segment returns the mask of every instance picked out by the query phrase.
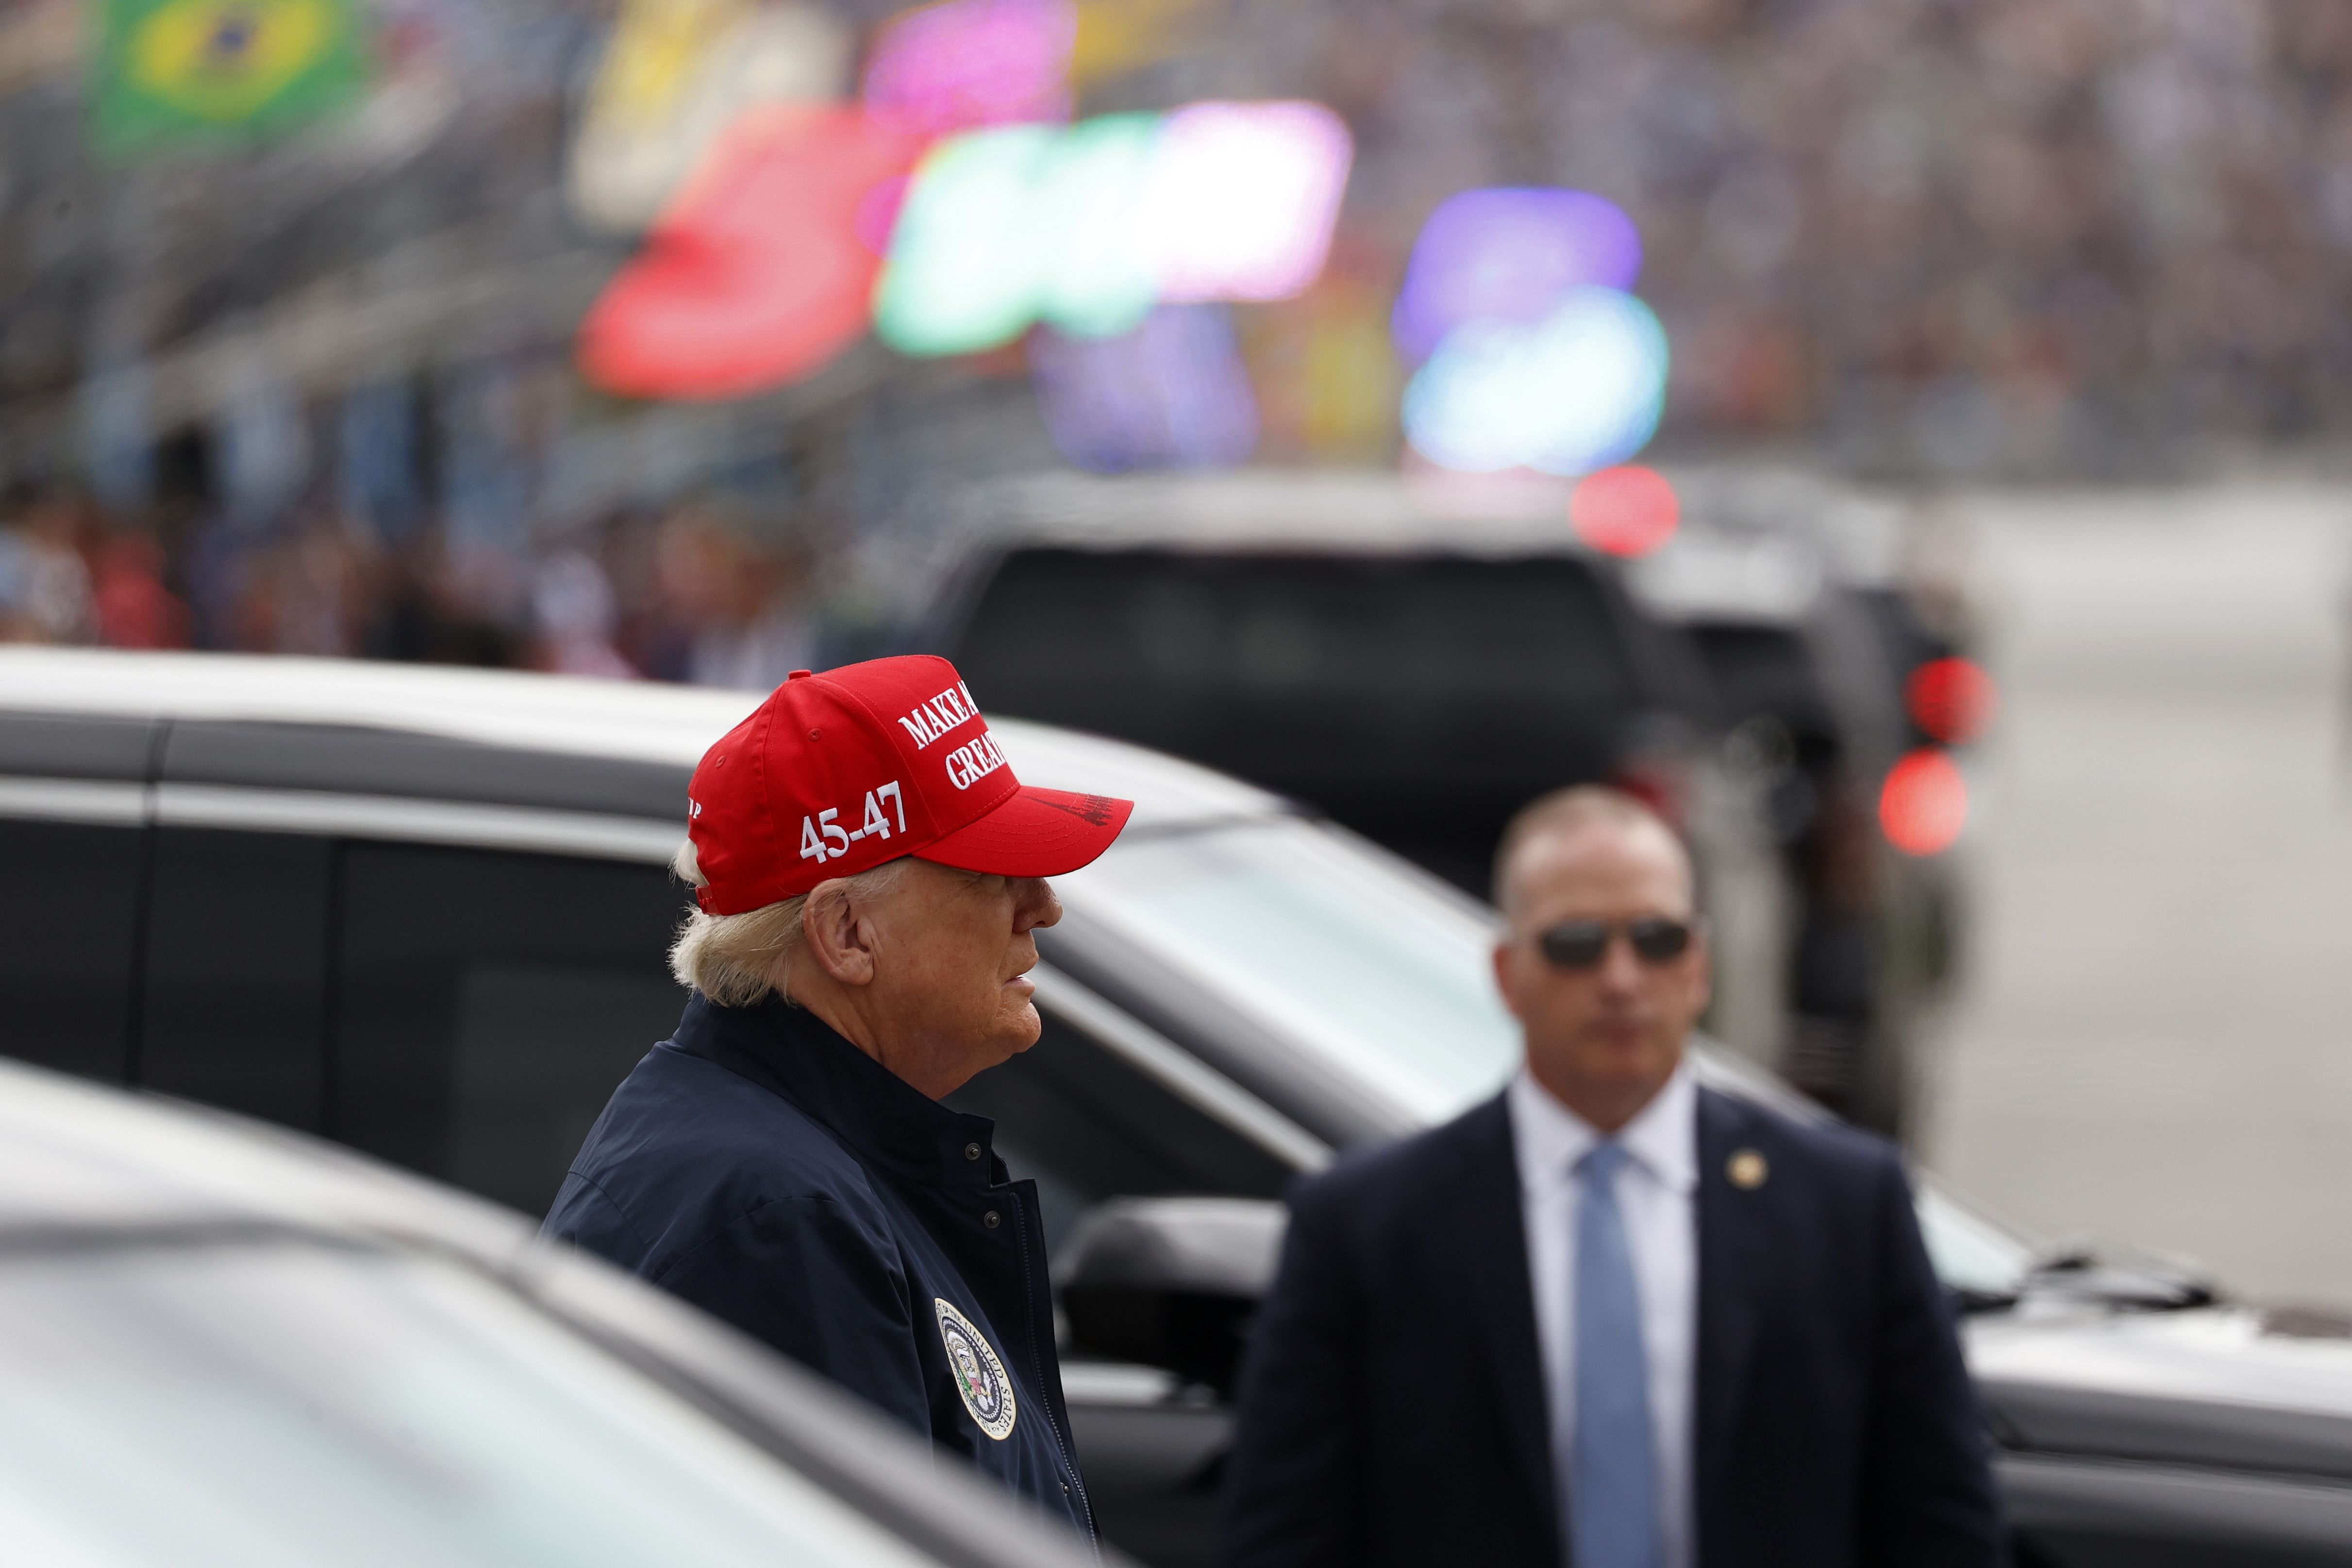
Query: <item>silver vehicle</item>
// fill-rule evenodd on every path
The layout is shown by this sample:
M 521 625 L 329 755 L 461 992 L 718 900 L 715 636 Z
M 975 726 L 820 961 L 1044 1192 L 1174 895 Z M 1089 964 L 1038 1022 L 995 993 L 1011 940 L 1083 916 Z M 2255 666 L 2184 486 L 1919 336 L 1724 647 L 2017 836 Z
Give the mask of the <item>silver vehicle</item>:
M 680 1010 L 659 955 L 684 899 L 667 875 L 693 762 L 754 698 L 519 676 L 280 660 L 11 651 L 0 656 L 0 1021 L 7 1051 L 273 1115 L 537 1212 L 611 1088 Z M 1024 782 L 1136 799 L 1134 824 L 1101 861 L 1059 882 L 1067 917 L 1041 936 L 1040 1045 L 967 1087 L 959 1106 L 997 1118 L 1007 1163 L 1039 1181 L 1069 1335 L 1065 1373 L 1081 1463 L 1108 1537 L 1155 1565 L 1213 1563 L 1213 1509 L 1236 1341 L 1280 1238 L 1282 1189 L 1345 1150 L 1430 1127 L 1496 1090 L 1514 1066 L 1517 1040 L 1488 983 L 1489 912 L 1423 871 L 1260 789 L 1124 744 L 1005 721 L 995 733 Z M 1988 1403 L 2021 1560 L 2032 1568 L 2158 1561 L 2189 1568 L 2352 1561 L 2352 1321 L 2229 1306 L 2193 1279 L 2034 1253 L 1928 1189 L 1920 1214 Z M 1807 1115 L 1802 1101 L 1735 1054 L 1708 1049 L 1703 1069 L 1717 1085 Z
M 17 1564 L 199 1568 L 333 1563 L 341 1568 L 668 1568 L 1022 1567 L 1093 1563 L 1085 1542 L 1021 1514 L 1000 1492 L 934 1461 L 922 1446 L 843 1394 L 724 1326 L 593 1258 L 539 1243 L 521 1217 L 310 1141 L 11 1064 L 0 1064 L 0 1557 Z

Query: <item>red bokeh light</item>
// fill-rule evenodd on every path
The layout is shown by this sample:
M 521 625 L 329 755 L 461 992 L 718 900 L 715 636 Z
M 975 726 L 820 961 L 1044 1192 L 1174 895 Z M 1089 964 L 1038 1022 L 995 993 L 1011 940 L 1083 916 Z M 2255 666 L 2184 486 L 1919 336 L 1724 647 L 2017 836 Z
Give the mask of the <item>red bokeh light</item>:
M 1943 658 L 1922 664 L 1912 672 L 1905 686 L 1905 701 L 1907 711 L 1921 731 L 1941 742 L 1957 745 L 1976 739 L 1989 727 L 1998 701 L 1994 683 L 1982 668 L 1963 658 Z
M 914 141 L 880 129 L 855 110 L 796 108 L 751 113 L 731 127 L 657 224 L 643 251 L 617 272 L 581 324 L 577 352 L 583 374 L 604 391 L 638 397 L 725 399 L 783 385 L 817 371 L 866 332 L 880 257 L 858 234 L 860 212 L 876 188 L 904 175 L 919 148 Z
M 1925 747 L 1905 755 L 1889 772 L 1880 795 L 1879 812 L 1883 832 L 1896 848 L 1913 856 L 1931 856 L 1949 848 L 1958 837 L 1968 816 L 1968 790 L 1961 771 L 1945 752 Z
M 1585 477 L 1576 485 L 1570 500 L 1570 518 L 1579 537 L 1599 552 L 1622 557 L 1640 557 L 1659 549 L 1672 538 L 1679 524 L 1679 501 L 1669 481 L 1651 468 L 1629 465 L 1602 469 Z

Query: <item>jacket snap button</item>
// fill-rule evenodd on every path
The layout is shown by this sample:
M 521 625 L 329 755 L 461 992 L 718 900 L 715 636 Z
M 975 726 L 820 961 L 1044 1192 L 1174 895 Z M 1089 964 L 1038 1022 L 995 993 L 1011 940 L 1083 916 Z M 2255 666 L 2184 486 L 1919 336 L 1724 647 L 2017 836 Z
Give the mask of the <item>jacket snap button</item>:
M 985 1212 L 983 1218 L 983 1223 L 986 1227 L 992 1229 L 997 1228 L 1002 1224 L 1002 1217 L 1000 1212 L 992 1209 Z
M 964 1157 L 969 1161 L 976 1161 L 982 1156 L 982 1149 L 981 1145 L 975 1142 L 967 1144 L 963 1151 Z

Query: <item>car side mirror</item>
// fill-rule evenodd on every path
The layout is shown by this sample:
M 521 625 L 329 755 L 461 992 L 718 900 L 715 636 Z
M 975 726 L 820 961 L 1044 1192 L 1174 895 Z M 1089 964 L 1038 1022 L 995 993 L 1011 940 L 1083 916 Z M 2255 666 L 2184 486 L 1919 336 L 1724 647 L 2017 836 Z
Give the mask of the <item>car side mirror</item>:
M 1086 1211 L 1073 1228 L 1055 1268 L 1073 1349 L 1082 1353 L 1162 1367 L 1227 1397 L 1232 1394 L 1246 1321 L 1272 1282 L 1287 1219 L 1283 1205 L 1268 1201 L 1216 1197 L 1129 1197 L 1108 1200 Z

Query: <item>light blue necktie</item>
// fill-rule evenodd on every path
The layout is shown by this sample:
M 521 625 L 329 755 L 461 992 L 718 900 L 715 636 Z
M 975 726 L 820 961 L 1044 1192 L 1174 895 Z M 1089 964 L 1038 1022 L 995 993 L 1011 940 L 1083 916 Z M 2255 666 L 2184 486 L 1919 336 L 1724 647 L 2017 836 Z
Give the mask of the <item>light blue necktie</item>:
M 1573 1287 L 1575 1399 L 1570 1504 L 1573 1568 L 1659 1568 L 1662 1563 L 1655 1457 L 1640 1303 L 1624 1219 L 1613 1184 L 1627 1158 L 1622 1146 L 1604 1141 L 1580 1161 L 1583 1189 L 1578 1210 Z

